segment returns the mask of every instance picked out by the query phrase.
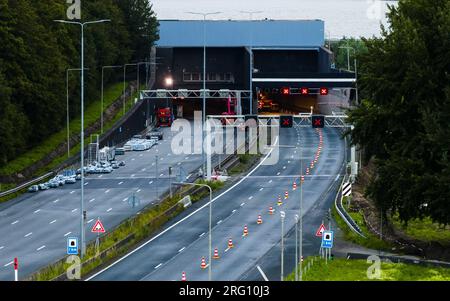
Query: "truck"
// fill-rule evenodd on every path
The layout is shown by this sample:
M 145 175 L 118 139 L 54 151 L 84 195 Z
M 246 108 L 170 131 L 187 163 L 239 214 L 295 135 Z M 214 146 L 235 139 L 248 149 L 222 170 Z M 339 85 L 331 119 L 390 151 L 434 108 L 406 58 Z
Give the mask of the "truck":
M 157 114 L 157 126 L 160 127 L 171 127 L 171 126 L 173 122 L 173 116 L 172 111 L 171 109 L 167 107 L 167 108 L 158 109 Z

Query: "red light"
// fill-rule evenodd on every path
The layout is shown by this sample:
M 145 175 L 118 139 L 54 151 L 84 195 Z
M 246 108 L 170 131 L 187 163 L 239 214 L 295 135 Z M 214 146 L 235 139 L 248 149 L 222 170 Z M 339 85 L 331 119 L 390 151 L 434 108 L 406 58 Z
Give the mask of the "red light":
M 309 93 L 309 89 L 307 88 L 301 88 L 301 94 L 304 95 L 308 95 Z
M 18 268 L 18 259 L 16 258 L 14 258 L 14 269 L 17 270 Z
M 329 88 L 320 88 L 320 95 L 328 95 L 329 90 L 327 89 Z
M 290 88 L 282 88 L 281 90 L 283 95 L 289 95 L 290 93 Z

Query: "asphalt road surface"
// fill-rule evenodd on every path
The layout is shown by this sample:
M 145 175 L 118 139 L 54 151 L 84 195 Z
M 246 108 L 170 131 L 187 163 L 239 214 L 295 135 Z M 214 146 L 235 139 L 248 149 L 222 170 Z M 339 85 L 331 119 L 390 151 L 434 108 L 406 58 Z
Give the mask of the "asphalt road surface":
M 65 256 L 66 252 L 67 237 L 73 236 L 80 237 L 80 181 L 75 184 L 67 184 L 59 188 L 33 193 L 27 193 L 15 199 L 0 205 L 0 280 L 14 280 L 13 259 L 18 256 L 19 262 L 19 277 L 22 278 L 44 266 Z M 185 177 L 191 177 L 199 168 L 201 164 L 201 155 L 174 155 L 171 149 L 171 139 L 174 134 L 167 128 L 163 128 L 164 140 L 160 141 L 158 145 L 147 151 L 139 152 L 127 152 L 125 156 L 118 156 L 118 160 L 126 161 L 126 166 L 114 171 L 110 174 L 96 175 L 89 175 L 85 180 L 85 208 L 87 215 L 86 237 L 88 241 L 96 238 L 90 231 L 96 220 L 100 218 L 107 231 L 115 226 L 128 217 L 138 213 L 144 207 L 158 202 L 157 197 L 169 188 L 168 167 L 173 166 L 173 178 L 182 169 Z M 139 198 L 140 204 L 134 208 L 126 200 L 134 193 Z M 156 169 L 156 156 L 158 156 L 158 169 Z
M 188 281 L 208 280 L 208 269 L 201 269 L 201 260 L 204 256 L 207 264 L 212 264 L 212 280 L 262 280 L 262 276 L 256 272 L 257 264 L 268 271 L 266 273 L 270 280 L 280 280 L 280 250 L 278 246 L 281 238 L 281 225 L 280 210 L 286 211 L 285 227 L 286 243 L 286 274 L 290 272 L 289 265 L 293 268 L 292 235 L 295 223 L 295 214 L 299 214 L 300 194 L 299 179 L 302 169 L 304 174 L 317 153 L 321 135 L 323 135 L 323 144 L 318 161 L 305 179 L 303 186 L 304 250 L 304 256 L 317 254 L 319 246 L 314 234 L 335 195 L 335 185 L 340 179 L 344 157 L 344 143 L 337 130 L 330 128 L 319 130 L 309 128 L 281 129 L 279 138 L 280 158 L 276 165 L 258 165 L 246 176 L 238 180 L 227 190 L 213 198 L 213 212 L 212 249 L 218 248 L 220 259 L 214 259 L 210 262 L 208 254 L 208 230 L 209 210 L 208 199 L 197 204 L 172 221 L 163 231 L 123 257 L 86 280 L 122 280 L 179 281 L 184 271 Z M 244 238 L 243 229 L 247 224 L 249 233 Z M 263 224 L 257 225 L 258 215 L 262 216 Z M 231 238 L 235 247 L 228 249 L 228 243 Z M 282 198 L 283 205 L 277 206 L 278 196 Z M 270 216 L 269 211 L 271 205 L 276 212 Z M 294 180 L 298 186 L 293 192 Z M 289 198 L 284 198 L 286 190 Z

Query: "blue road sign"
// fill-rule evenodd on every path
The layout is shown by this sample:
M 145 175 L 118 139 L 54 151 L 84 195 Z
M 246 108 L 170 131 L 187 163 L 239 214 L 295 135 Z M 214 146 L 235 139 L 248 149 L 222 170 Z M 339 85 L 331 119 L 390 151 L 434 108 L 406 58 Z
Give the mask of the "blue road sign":
M 322 235 L 322 242 L 321 246 L 322 248 L 326 248 L 330 249 L 333 247 L 333 243 L 334 233 L 333 231 L 324 231 Z
M 74 237 L 69 237 L 67 240 L 67 254 L 70 255 L 78 255 L 78 238 Z

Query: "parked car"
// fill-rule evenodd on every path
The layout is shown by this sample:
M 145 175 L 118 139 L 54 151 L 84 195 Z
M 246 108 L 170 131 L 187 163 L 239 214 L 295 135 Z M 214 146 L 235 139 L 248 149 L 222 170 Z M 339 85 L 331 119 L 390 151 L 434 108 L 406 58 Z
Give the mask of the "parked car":
M 118 163 L 114 163 L 110 166 L 114 169 L 118 169 L 119 167 Z
M 40 190 L 48 190 L 49 188 L 47 184 L 40 184 L 38 185 L 39 189 Z
M 81 173 L 79 174 L 77 174 L 75 178 L 77 181 L 81 180 Z
M 75 184 L 76 182 L 76 178 L 74 177 L 68 177 L 67 179 L 66 177 L 65 183 L 68 184 Z M 81 180 L 81 175 L 80 178 Z
M 29 187 L 28 192 L 33 193 L 39 191 L 39 187 L 36 185 L 32 185 L 34 186 Z
M 158 140 L 162 140 L 163 138 L 163 133 L 159 131 L 152 131 L 148 133 L 147 132 L 146 138 L 149 139 L 156 138 Z
M 119 162 L 119 166 L 122 167 L 126 165 L 124 161 L 120 161 L 122 162 Z
M 115 151 L 115 155 L 125 155 L 125 149 L 123 148 L 116 148 Z

